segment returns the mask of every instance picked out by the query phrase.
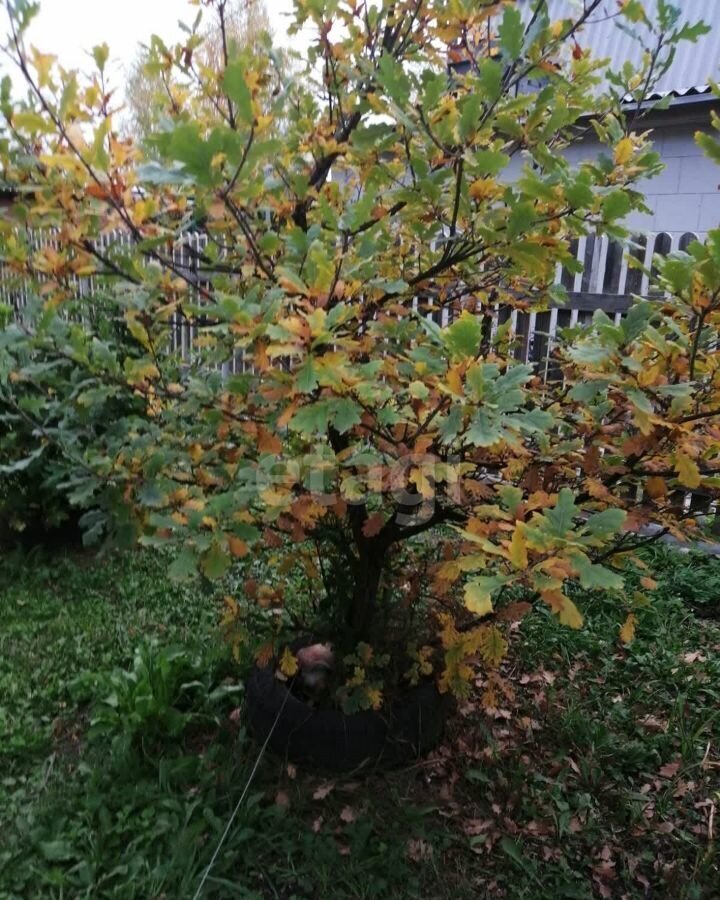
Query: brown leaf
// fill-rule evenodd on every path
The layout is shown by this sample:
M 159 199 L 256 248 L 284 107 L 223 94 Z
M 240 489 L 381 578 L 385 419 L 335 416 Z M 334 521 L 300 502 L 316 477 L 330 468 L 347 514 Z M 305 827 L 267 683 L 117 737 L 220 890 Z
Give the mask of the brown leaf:
M 279 454 L 282 449 L 282 443 L 280 439 L 277 435 L 262 427 L 260 427 L 257 440 L 258 448 L 261 453 Z
M 640 720 L 639 724 L 647 730 L 651 732 L 662 733 L 667 730 L 668 724 L 666 720 L 661 720 L 651 715 L 649 715 Z
M 382 512 L 376 512 L 367 519 L 363 525 L 362 530 L 363 535 L 368 538 L 374 537 L 382 530 L 384 523 L 384 516 Z
M 348 824 L 354 822 L 356 818 L 354 810 L 349 806 L 345 806 L 342 810 L 340 814 L 340 819 L 344 822 Z
M 653 499 L 663 499 L 667 494 L 667 485 L 664 478 L 657 476 L 653 476 L 648 479 L 645 485 L 646 490 L 649 496 Z
M 676 775 L 680 768 L 680 764 L 679 760 L 674 762 L 668 763 L 660 768 L 659 773 L 662 777 L 667 778 L 672 778 Z
M 249 550 L 247 543 L 233 535 L 228 536 L 228 547 L 232 556 L 236 558 L 243 558 L 248 554 Z
M 433 854 L 433 847 L 425 841 L 418 839 L 410 839 L 407 844 L 407 854 L 409 858 L 415 862 L 423 861 L 432 858 Z
M 318 787 L 313 794 L 313 799 L 318 800 L 323 800 L 334 790 L 335 784 L 330 782 L 331 783 L 326 783 Z
M 290 799 L 287 793 L 283 791 L 278 791 L 275 797 L 274 804 L 284 809 L 289 808 L 290 804 Z

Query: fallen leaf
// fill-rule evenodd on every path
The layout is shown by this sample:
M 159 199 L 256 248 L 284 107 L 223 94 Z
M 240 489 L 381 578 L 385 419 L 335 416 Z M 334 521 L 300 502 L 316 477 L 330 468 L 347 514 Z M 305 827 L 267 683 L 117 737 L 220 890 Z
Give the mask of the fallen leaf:
M 312 795 L 314 800 L 322 800 L 326 798 L 333 790 L 335 786 L 334 783 L 325 783 L 317 788 Z
M 407 844 L 407 854 L 410 859 L 416 862 L 424 861 L 433 857 L 433 849 L 431 845 L 420 839 L 410 839 Z
M 629 644 L 634 640 L 635 634 L 635 629 L 637 618 L 634 613 L 629 613 L 623 625 L 620 627 L 620 639 L 625 644 Z
M 354 822 L 356 817 L 353 809 L 349 806 L 345 806 L 342 810 L 340 814 L 340 819 L 344 822 L 348 824 Z
M 667 778 L 672 778 L 676 775 L 680 768 L 680 764 L 679 760 L 674 762 L 668 763 L 661 767 L 659 771 L 660 776 Z

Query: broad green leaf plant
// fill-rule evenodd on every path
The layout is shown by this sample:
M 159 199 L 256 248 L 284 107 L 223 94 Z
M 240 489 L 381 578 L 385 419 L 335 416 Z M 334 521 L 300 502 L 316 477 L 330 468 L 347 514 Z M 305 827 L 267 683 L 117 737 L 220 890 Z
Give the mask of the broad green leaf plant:
M 1 239 L 5 284 L 14 283 L 22 308 L 7 311 L 0 339 L 0 403 L 33 429 L 38 446 L 63 453 L 75 499 L 110 511 L 126 537 L 178 549 L 172 577 L 240 577 L 227 601 L 227 631 L 262 662 L 281 652 L 297 621 L 296 594 L 308 588 L 315 632 L 348 654 L 348 682 L 339 690 L 357 708 L 384 702 L 377 662 L 409 682 L 435 673 L 443 690 L 463 693 L 478 667 L 496 667 L 505 655 L 507 624 L 543 601 L 571 628 L 581 627 L 584 613 L 570 597 L 570 582 L 618 596 L 618 626 L 642 599 L 625 597 L 622 571 L 647 524 L 682 537 L 700 526 L 684 500 L 688 488 L 716 498 L 720 484 L 720 365 L 714 343 L 720 323 L 720 231 L 659 263 L 655 299 L 637 301 L 619 325 L 599 311 L 590 325 L 557 335 L 549 378 L 520 361 L 509 324 L 498 324 L 497 310 L 541 311 L 566 300 L 555 278 L 558 265 L 577 272 L 571 241 L 588 234 L 624 239 L 626 214 L 645 208 L 639 183 L 662 170 L 636 98 L 647 95 L 678 40 L 695 39 L 705 27 L 680 28 L 675 7 L 661 2 L 655 22 L 636 0 L 618 5 L 617 19 L 647 43 L 644 68 L 612 73 L 577 42 L 600 0 L 585 0 L 575 18 L 552 20 L 544 0 L 295 0 L 295 26 L 314 36 L 307 57 L 280 68 L 269 41 L 261 54 L 225 44 L 215 67 L 193 67 L 203 18 L 219 14 L 223 0 L 204 0 L 182 43 L 154 57 L 168 91 L 147 151 L 121 135 L 121 97 L 108 81 L 106 47 L 96 48 L 91 74 L 69 71 L 27 42 L 34 3 L 8 1 L 9 52 L 24 88 L 3 82 L 2 176 L 14 199 L 3 217 Z M 572 164 L 566 151 L 592 132 L 603 152 Z M 273 559 L 272 574 L 259 584 L 252 562 L 263 552 Z

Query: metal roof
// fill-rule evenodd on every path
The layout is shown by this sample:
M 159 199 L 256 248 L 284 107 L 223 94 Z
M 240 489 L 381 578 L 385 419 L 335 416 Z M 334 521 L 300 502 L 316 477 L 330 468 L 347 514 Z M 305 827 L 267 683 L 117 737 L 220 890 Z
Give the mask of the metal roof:
M 709 80 L 720 81 L 720 0 L 670 0 L 682 10 L 678 25 L 703 21 L 712 28 L 695 42 L 683 41 L 678 44 L 675 57 L 669 69 L 661 78 L 646 99 L 656 99 L 669 94 L 678 97 L 709 93 Z M 610 57 L 609 69 L 618 70 L 627 60 L 637 67 L 641 64 L 643 51 L 641 45 L 618 26 L 618 22 L 628 23 L 626 19 L 618 14 L 618 0 L 603 0 L 578 35 L 578 43 L 584 49 L 591 49 L 596 57 Z M 547 0 L 551 20 L 576 16 L 583 11 L 583 0 Z M 644 0 L 644 8 L 652 22 L 657 6 L 657 0 Z M 645 25 L 639 24 L 633 26 L 649 43 L 654 39 Z M 519 0 L 524 6 L 529 0 Z

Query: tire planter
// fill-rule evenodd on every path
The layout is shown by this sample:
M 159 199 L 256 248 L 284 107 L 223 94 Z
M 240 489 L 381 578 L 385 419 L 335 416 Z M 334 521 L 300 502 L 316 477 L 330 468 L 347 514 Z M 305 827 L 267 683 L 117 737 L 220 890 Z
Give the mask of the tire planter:
M 408 764 L 436 747 L 441 740 L 449 708 L 448 697 L 440 694 L 433 682 L 426 682 L 409 689 L 387 708 L 380 711 L 363 711 L 348 715 L 337 709 L 314 707 L 292 694 L 285 683 L 275 677 L 275 668 L 272 664 L 265 667 L 254 667 L 246 683 L 246 714 L 249 727 L 259 741 L 264 742 L 270 734 L 268 745 L 271 750 L 291 760 L 338 771 L 348 771 L 364 765 L 382 765 L 387 766 Z

